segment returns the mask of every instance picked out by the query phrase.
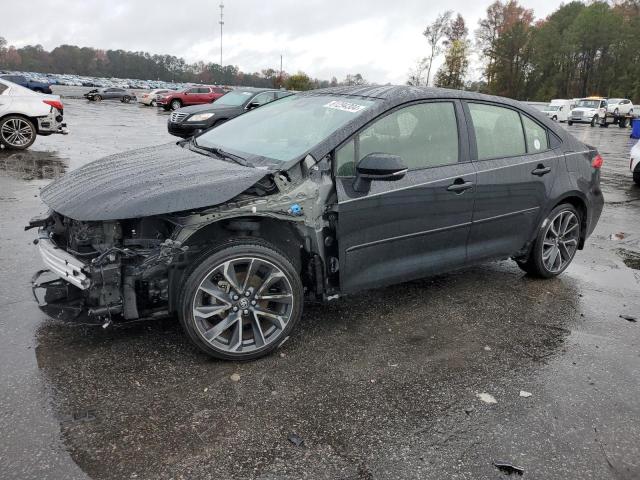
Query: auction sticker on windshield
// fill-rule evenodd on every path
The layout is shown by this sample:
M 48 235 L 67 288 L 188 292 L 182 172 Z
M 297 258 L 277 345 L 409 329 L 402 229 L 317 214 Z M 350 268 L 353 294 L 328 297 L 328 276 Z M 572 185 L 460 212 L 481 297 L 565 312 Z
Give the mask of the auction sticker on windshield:
M 344 101 L 332 101 L 327 104 L 323 106 L 326 108 L 329 108 L 343 111 L 351 113 L 356 113 L 363 110 L 367 107 L 357 104 Z

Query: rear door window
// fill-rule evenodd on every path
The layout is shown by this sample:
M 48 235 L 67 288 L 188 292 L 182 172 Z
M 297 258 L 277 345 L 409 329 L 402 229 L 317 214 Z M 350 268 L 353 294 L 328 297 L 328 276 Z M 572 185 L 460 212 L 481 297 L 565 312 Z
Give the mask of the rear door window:
M 477 148 L 478 160 L 517 156 L 525 154 L 526 150 L 524 133 L 519 113 L 511 109 L 492 105 L 473 103 L 468 103 L 474 129 Z

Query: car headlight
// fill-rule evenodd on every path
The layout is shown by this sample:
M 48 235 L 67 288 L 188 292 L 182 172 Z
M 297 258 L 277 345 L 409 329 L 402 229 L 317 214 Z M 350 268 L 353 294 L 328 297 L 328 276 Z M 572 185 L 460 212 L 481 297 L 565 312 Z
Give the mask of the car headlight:
M 197 114 L 192 116 L 187 119 L 187 122 L 195 122 L 204 121 L 214 116 L 216 114 L 212 113 L 200 113 L 202 114 Z

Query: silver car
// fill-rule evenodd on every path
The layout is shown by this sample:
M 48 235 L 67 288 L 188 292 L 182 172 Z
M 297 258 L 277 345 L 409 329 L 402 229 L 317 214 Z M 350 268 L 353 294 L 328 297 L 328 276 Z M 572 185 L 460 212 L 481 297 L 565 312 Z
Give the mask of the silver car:
M 46 95 L 37 93 L 6 80 L 0 79 L 0 143 L 7 149 L 26 149 L 34 143 L 37 135 L 47 136 L 56 133 L 67 133 L 66 126 L 63 122 L 63 105 L 58 95 Z

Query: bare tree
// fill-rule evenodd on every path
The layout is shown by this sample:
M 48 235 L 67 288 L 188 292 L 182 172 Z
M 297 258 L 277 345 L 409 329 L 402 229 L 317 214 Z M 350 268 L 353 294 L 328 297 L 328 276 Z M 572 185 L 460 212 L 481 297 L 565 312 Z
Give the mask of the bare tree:
M 412 86 L 421 86 L 425 85 L 424 80 L 424 73 L 427 67 L 428 58 L 424 58 L 417 60 L 415 65 L 409 72 L 409 76 L 407 81 L 407 85 Z
M 430 54 L 425 58 L 426 64 L 426 80 L 425 84 L 428 86 L 431 74 L 432 67 L 434 59 L 442 52 L 441 42 L 449 27 L 452 14 L 452 11 L 448 10 L 438 16 L 434 21 L 434 22 L 427 26 L 423 33 L 430 47 Z

